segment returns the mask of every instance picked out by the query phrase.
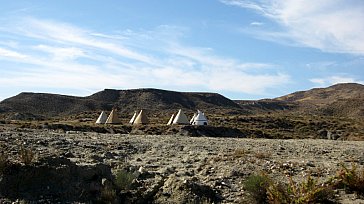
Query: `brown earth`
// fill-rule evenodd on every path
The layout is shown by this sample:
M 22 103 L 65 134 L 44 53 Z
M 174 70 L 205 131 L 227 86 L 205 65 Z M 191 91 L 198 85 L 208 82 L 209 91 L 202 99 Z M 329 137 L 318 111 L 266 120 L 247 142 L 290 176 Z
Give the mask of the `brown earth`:
M 284 96 L 274 99 L 283 102 L 293 103 L 297 105 L 295 109 L 302 113 L 308 113 L 312 114 L 333 116 L 340 117 L 364 117 L 364 85 L 360 84 L 352 83 L 347 83 L 345 84 L 338 84 L 325 88 L 317 88 L 306 91 L 301 91 L 297 92 Z
M 115 203 L 135 203 L 139 202 L 162 203 L 246 203 L 247 193 L 244 189 L 243 183 L 248 176 L 263 171 L 276 181 L 288 182 L 287 175 L 292 176 L 297 182 L 309 174 L 316 179 L 322 181 L 335 174 L 342 164 L 349 166 L 356 164 L 360 168 L 364 168 L 364 143 L 359 141 L 349 141 L 310 139 L 283 140 L 207 137 L 191 137 L 173 134 L 169 135 L 140 135 L 118 134 L 88 132 L 18 128 L 8 125 L 1 125 L 0 142 L 1 151 L 5 153 L 13 164 L 2 175 L 0 181 L 0 202 L 5 203 L 16 200 L 49 203 L 62 201 L 67 203 L 86 202 L 90 201 L 99 202 L 110 201 L 104 190 L 114 185 L 114 175 L 121 170 L 132 174 L 134 179 L 127 190 L 117 190 L 112 198 Z M 354 194 L 348 194 L 343 191 L 336 191 L 338 203 L 363 203 L 364 200 Z M 30 149 L 36 154 L 36 161 L 29 165 L 22 164 L 19 154 L 21 148 Z

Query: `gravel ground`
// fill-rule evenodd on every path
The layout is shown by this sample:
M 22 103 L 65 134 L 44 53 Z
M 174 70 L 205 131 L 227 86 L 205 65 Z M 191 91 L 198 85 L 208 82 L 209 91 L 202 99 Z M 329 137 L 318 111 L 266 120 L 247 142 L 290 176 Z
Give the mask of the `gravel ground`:
M 160 203 L 178 202 L 182 194 L 173 192 L 173 186 L 177 183 L 195 182 L 208 187 L 217 192 L 222 203 L 241 203 L 246 194 L 243 188 L 243 181 L 250 175 L 264 171 L 275 180 L 287 181 L 287 175 L 291 175 L 296 181 L 302 179 L 309 174 L 315 178 L 322 180 L 334 175 L 342 163 L 350 167 L 354 163 L 363 169 L 364 163 L 364 141 L 351 141 L 317 140 L 308 139 L 302 140 L 281 140 L 257 139 L 192 137 L 169 135 L 132 135 L 71 132 L 62 132 L 42 130 L 24 129 L 15 130 L 4 127 L 0 133 L 0 144 L 2 148 L 14 162 L 19 162 L 18 153 L 21 145 L 32 149 L 38 159 L 43 157 L 56 155 L 67 158 L 79 165 L 90 165 L 100 163 L 109 165 L 113 171 L 126 166 L 133 171 L 137 171 L 147 176 L 141 179 L 142 186 L 156 190 L 155 202 Z M 364 201 L 351 194 L 339 193 L 339 199 L 341 203 L 364 203 Z

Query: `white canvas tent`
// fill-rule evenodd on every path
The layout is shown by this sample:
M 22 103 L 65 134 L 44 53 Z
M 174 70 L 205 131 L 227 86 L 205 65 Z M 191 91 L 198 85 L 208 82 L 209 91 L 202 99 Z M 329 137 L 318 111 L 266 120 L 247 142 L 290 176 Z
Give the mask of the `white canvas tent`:
M 180 109 L 177 114 L 173 121 L 173 124 L 189 124 L 189 122 L 186 115 L 185 115 L 181 109 Z
M 173 113 L 169 120 L 167 124 L 168 125 L 172 125 L 174 117 L 174 115 Z
M 194 114 L 190 121 L 190 124 L 193 124 L 194 120 L 197 115 L 195 112 Z
M 107 118 L 107 116 L 105 112 L 103 110 L 96 121 L 96 124 L 104 124 L 106 122 Z
M 133 124 L 136 118 L 137 114 L 137 112 L 135 111 L 132 117 L 129 122 L 131 124 Z
M 145 111 L 141 110 L 140 112 L 134 121 L 135 122 L 132 124 L 136 125 L 143 124 L 148 124 L 149 122 L 149 121 L 145 113 Z
M 208 125 L 208 123 L 207 119 L 204 114 L 204 113 L 198 110 L 196 117 L 194 118 L 194 122 L 191 124 L 196 125 Z
M 117 109 L 113 109 L 107 119 L 105 123 L 106 124 L 120 124 L 121 122 L 120 118 L 119 120 L 116 110 Z

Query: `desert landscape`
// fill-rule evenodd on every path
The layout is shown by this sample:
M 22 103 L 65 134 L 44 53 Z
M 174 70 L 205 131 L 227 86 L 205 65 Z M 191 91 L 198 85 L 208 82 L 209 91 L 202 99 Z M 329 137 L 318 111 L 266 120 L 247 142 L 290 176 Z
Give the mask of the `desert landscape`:
M 274 99 L 253 101 L 233 101 L 215 93 L 188 93 L 151 89 L 121 90 L 105 90 L 87 97 L 76 97 L 51 94 L 23 93 L 0 102 L 1 117 L 0 124 L 1 169 L 0 190 L 1 203 L 224 203 L 364 203 L 363 193 L 364 173 L 364 126 L 363 122 L 364 104 L 364 86 L 360 84 L 339 84 L 327 88 L 310 90 L 294 93 Z M 204 110 L 209 121 L 209 126 L 166 125 L 171 114 L 179 109 L 183 109 L 190 118 L 196 109 Z M 123 124 L 110 125 L 94 124 L 101 110 L 109 111 L 116 107 Z M 146 109 L 150 123 L 145 125 L 133 125 L 127 124 L 134 110 Z

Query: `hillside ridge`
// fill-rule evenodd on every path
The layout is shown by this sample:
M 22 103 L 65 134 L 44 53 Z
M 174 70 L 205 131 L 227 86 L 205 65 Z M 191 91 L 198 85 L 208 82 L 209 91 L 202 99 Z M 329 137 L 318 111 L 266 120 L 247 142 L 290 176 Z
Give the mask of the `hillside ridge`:
M 86 112 L 97 112 L 103 110 L 109 111 L 113 108 L 117 108 L 120 113 L 128 115 L 140 109 L 146 109 L 154 115 L 168 115 L 174 112 L 179 108 L 191 113 L 198 109 L 219 114 L 227 113 L 232 115 L 241 114 L 252 114 L 276 112 L 285 112 L 345 117 L 364 117 L 364 85 L 355 83 L 347 83 L 333 85 L 326 88 L 315 88 L 305 91 L 299 91 L 279 97 L 271 99 L 251 100 L 231 100 L 222 95 L 217 93 L 201 92 L 182 92 L 151 88 L 131 89 L 126 90 L 106 89 L 84 97 L 47 93 L 43 93 L 23 92 L 0 102 L 0 113 L 16 113 L 27 114 L 44 117 L 59 117 Z
M 147 88 L 141 89 L 120 90 L 112 89 L 105 89 L 88 96 L 83 97 L 46 93 L 41 93 L 23 92 L 17 95 L 4 100 L 0 104 L 0 112 L 29 114 L 50 117 L 64 116 L 72 114 L 77 114 L 83 112 L 93 112 L 103 110 L 109 111 L 113 108 L 117 108 L 122 113 L 129 114 L 129 113 L 143 108 L 153 113 L 162 111 L 172 112 L 178 109 L 184 109 L 192 112 L 198 109 L 211 110 L 219 109 L 229 111 L 241 111 L 240 106 L 231 100 L 217 93 L 197 92 L 180 92 Z

